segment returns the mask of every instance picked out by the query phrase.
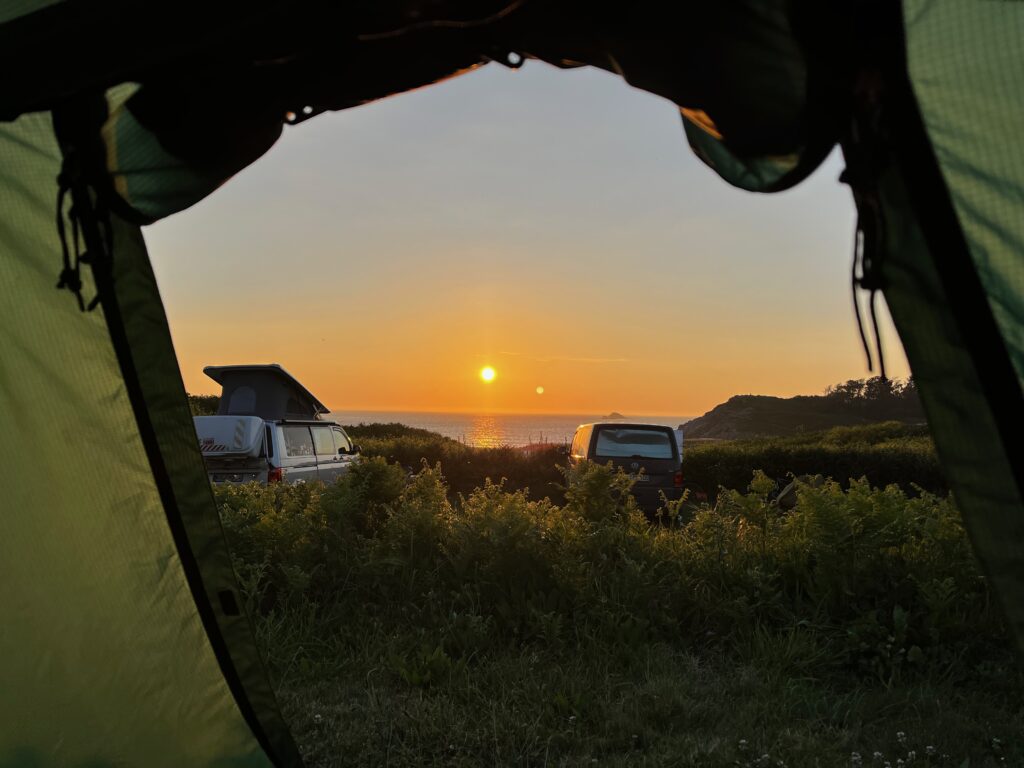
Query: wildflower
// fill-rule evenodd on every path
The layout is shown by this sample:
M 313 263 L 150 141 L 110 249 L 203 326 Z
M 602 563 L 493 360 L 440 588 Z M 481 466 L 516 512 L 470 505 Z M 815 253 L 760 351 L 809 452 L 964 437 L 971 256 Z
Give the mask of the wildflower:
M 896 734 L 897 741 L 901 744 L 906 744 L 906 734 L 902 731 L 898 731 Z
M 315 724 L 321 724 L 323 720 L 323 718 L 321 714 L 318 713 L 313 715 L 313 720 Z
M 850 760 L 851 766 L 858 768 L 862 765 L 862 756 L 856 751 L 851 753 Z
M 873 759 L 875 760 L 879 760 L 883 759 L 884 755 L 879 751 L 876 750 L 873 754 Z
M 906 759 L 908 763 L 911 762 L 916 759 L 916 751 L 912 750 L 910 750 L 907 754 Z
M 740 752 L 748 750 L 748 741 L 745 739 L 740 739 L 737 746 Z
M 928 745 L 925 747 L 925 751 L 928 756 L 934 756 L 937 750 L 933 745 Z

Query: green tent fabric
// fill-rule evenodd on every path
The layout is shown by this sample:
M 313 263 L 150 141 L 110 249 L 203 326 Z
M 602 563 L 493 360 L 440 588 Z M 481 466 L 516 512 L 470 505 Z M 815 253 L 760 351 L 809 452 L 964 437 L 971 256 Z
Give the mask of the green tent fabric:
M 62 262 L 55 220 L 56 178 L 63 162 L 49 114 L 31 114 L 0 127 L 0 186 L 5 214 L 0 229 L 0 313 L 4 353 L 0 360 L 3 423 L 9 428 L 0 455 L 11 480 L 4 483 L 0 563 L 5 628 L 0 634 L 0 766 L 51 765 L 269 766 L 274 753 L 280 765 L 297 764 L 295 750 L 277 712 L 245 617 L 239 610 L 232 571 L 195 438 L 160 301 L 138 227 L 115 220 L 116 298 L 94 312 L 81 312 L 68 292 L 54 290 L 54 268 Z M 98 290 L 89 270 L 82 269 L 85 296 Z M 121 345 L 131 348 L 134 377 L 125 369 Z M 125 322 L 117 332 L 114 303 Z
M 1019 84 L 1024 56 L 1024 7 L 1019 3 L 989 3 L 985 13 L 977 13 L 964 4 L 906 0 L 907 56 L 911 80 L 927 131 L 998 328 L 1004 339 L 1018 379 L 1024 381 L 1024 302 L 1021 292 L 1024 281 L 1024 143 L 1021 139 L 1021 127 L 1024 123 L 1024 91 Z
M 55 5 L 62 0 L 9 0 L 0 6 L 0 23 L 21 17 L 50 5 Z
M 912 193 L 928 205 L 919 209 L 921 224 L 933 230 L 927 257 L 920 246 L 887 248 L 900 273 L 888 297 L 922 391 L 933 433 L 981 561 L 998 594 L 1019 643 L 1024 639 L 1024 458 L 1020 429 L 1024 421 L 1024 196 L 1024 147 L 1020 130 L 1024 122 L 1024 91 L 1018 82 L 1024 63 L 1024 5 L 1017 3 L 969 4 L 931 0 L 904 0 L 906 66 L 923 133 L 901 154 L 911 162 L 904 173 Z M 933 170 L 926 181 L 912 154 L 931 144 Z M 905 209 L 899 196 L 888 203 L 894 211 Z M 933 200 L 944 185 L 946 193 L 940 201 Z M 912 133 L 902 140 L 908 145 L 916 139 Z
M 1024 144 L 1024 90 L 1016 85 L 1024 58 L 1024 3 L 908 0 L 835 7 L 785 0 L 674 4 L 486 3 L 491 15 L 451 21 L 468 10 L 460 0 L 436 3 L 312 4 L 297 14 L 287 5 L 179 4 L 156 25 L 139 5 L 122 0 L 19 0 L 0 5 L 0 66 L 21 76 L 0 80 L 0 420 L 6 426 L 0 454 L 5 469 L 0 524 L 0 767 L 66 765 L 298 766 L 301 760 L 281 718 L 242 607 L 194 434 L 169 333 L 138 226 L 196 203 L 278 140 L 284 116 L 338 109 L 429 82 L 517 50 L 561 66 L 599 65 L 680 105 L 690 146 L 724 179 L 747 190 L 771 192 L 798 183 L 839 142 L 858 206 L 871 288 L 883 291 L 908 355 L 938 448 L 974 544 L 1019 643 L 1024 643 L 1024 394 Z M 73 269 L 76 240 L 93 259 Z M 438 13 L 444 24 L 424 24 L 423 14 Z

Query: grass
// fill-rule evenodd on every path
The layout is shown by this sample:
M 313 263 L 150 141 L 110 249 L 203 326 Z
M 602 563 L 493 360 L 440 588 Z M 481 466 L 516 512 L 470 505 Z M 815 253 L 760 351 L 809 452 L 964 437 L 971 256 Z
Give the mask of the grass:
M 302 750 L 312 766 L 476 766 L 483 765 L 730 766 L 741 765 L 850 766 L 852 753 L 860 753 L 866 765 L 884 765 L 870 756 L 879 751 L 893 765 L 963 765 L 1019 765 L 1022 759 L 1019 687 L 1006 681 L 966 687 L 925 680 L 889 688 L 861 685 L 845 687 L 807 677 L 779 665 L 744 662 L 723 653 L 682 651 L 665 644 L 643 644 L 624 653 L 621 647 L 590 638 L 567 654 L 515 648 L 454 670 L 429 688 L 409 686 L 382 661 L 377 636 L 368 636 L 358 649 L 346 649 L 335 668 L 292 680 L 279 688 L 281 701 Z
M 773 499 L 779 483 L 749 464 L 742 490 L 722 490 L 712 503 L 665 507 L 663 525 L 649 525 L 628 494 L 629 477 L 592 464 L 556 477 L 564 488 L 557 502 L 529 491 L 531 463 L 522 455 L 472 451 L 454 442 L 380 425 L 355 437 L 363 446 L 375 439 L 382 455 L 428 446 L 441 462 L 413 474 L 382 456 L 368 459 L 335 486 L 248 486 L 216 489 L 240 579 L 286 715 L 310 765 L 471 766 L 481 765 L 806 766 L 987 766 L 1024 764 L 1024 686 L 1003 627 L 950 499 L 916 488 L 877 488 L 867 481 L 798 483 L 795 508 L 784 510 Z M 850 444 L 916 452 L 921 438 L 882 427 L 784 443 L 828 457 Z M 517 487 L 486 482 L 495 470 L 517 475 Z M 462 492 L 446 484 L 451 469 L 461 471 Z M 732 461 L 758 456 L 753 447 L 740 445 Z

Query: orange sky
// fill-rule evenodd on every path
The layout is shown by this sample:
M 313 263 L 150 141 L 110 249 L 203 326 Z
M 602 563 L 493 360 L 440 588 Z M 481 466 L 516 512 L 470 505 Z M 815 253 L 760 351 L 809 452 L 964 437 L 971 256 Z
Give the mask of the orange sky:
M 691 156 L 673 106 L 597 71 L 558 71 L 532 61 L 516 73 L 493 66 L 454 81 L 296 126 L 262 159 L 201 204 L 146 230 L 186 385 L 194 393 L 218 391 L 200 371 L 207 364 L 279 362 L 336 410 L 431 410 L 698 415 L 736 393 L 780 394 L 816 393 L 835 382 L 868 375 L 850 308 L 848 273 L 853 215 L 848 192 L 835 181 L 840 167 L 836 158 L 797 190 L 773 196 L 750 195 L 727 187 Z M 906 376 L 906 364 L 891 330 L 885 336 L 890 375 Z M 478 376 L 485 364 L 498 372 L 489 385 Z

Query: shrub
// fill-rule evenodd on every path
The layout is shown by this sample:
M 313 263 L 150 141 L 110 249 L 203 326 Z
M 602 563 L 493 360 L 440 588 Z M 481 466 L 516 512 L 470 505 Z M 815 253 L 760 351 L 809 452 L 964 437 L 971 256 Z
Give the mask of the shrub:
M 439 466 L 430 467 L 424 462 L 422 470 L 413 477 L 403 491 L 395 508 L 391 510 L 386 522 L 381 531 L 379 553 L 401 572 L 406 572 L 418 570 L 429 572 L 433 570 L 441 554 L 441 548 L 451 528 L 452 508 L 447 497 L 447 491 Z
M 323 499 L 328 524 L 338 532 L 348 530 L 364 536 L 374 536 L 387 518 L 390 507 L 401 497 L 406 485 L 406 474 L 401 467 L 391 464 L 379 457 L 367 457 L 353 464 L 350 469 L 337 483 L 326 490 Z
M 501 646 L 540 643 L 556 647 L 597 637 L 626 653 L 638 642 L 659 641 L 682 647 L 711 644 L 746 655 L 777 648 L 795 664 L 794 647 L 818 673 L 845 671 L 887 682 L 927 666 L 955 677 L 1005 647 L 1005 636 L 951 500 L 920 490 L 911 498 L 899 487 L 874 488 L 866 481 L 797 483 L 796 506 L 787 512 L 771 501 L 776 484 L 766 473 L 756 472 L 746 491 L 723 490 L 715 504 L 703 504 L 680 526 L 649 525 L 629 494 L 629 477 L 608 467 L 585 463 L 567 472 L 564 506 L 491 482 L 453 501 L 439 465 L 425 465 L 408 480 L 405 470 L 378 457 L 331 485 L 217 488 L 225 525 L 251 604 L 265 610 L 310 603 L 330 626 L 322 631 L 344 633 L 366 621 L 408 641 L 401 652 L 434 660 L 468 658 Z M 433 677 L 403 666 L 410 677 L 429 682 Z
M 496 483 L 503 481 L 506 489 L 511 491 L 526 490 L 532 498 L 539 499 L 547 497 L 559 504 L 562 500 L 560 464 L 564 464 L 564 454 L 556 445 L 546 450 L 527 452 L 512 447 L 474 448 L 436 434 L 419 430 L 406 434 L 374 429 L 368 433 L 387 435 L 379 437 L 370 436 L 357 438 L 364 456 L 379 456 L 413 471 L 425 461 L 430 466 L 440 466 L 453 501 L 460 494 L 469 495 L 489 479 Z
M 926 427 L 890 422 L 862 426 L 834 428 L 828 431 L 774 439 L 688 443 L 684 449 L 683 470 L 685 484 L 696 492 L 693 499 L 714 501 L 719 488 L 745 488 L 755 470 L 761 470 L 783 487 L 789 476 L 824 474 L 847 486 L 851 478 L 866 477 L 875 487 L 896 484 L 912 495 L 916 486 L 940 495 L 948 491 L 945 478 Z M 349 427 L 366 456 L 379 456 L 413 471 L 424 461 L 441 467 L 453 502 L 459 494 L 468 495 L 487 481 L 502 482 L 508 491 L 527 490 L 530 499 L 548 498 L 556 504 L 564 503 L 562 470 L 566 462 L 563 452 L 557 445 L 545 450 L 527 452 L 511 447 L 476 449 L 428 431 L 390 424 L 377 424 Z
M 190 409 L 193 416 L 216 415 L 219 407 L 219 396 L 215 395 L 198 395 L 188 394 L 187 397 Z
M 733 489 L 745 487 L 754 471 L 760 470 L 781 484 L 789 476 L 824 474 L 846 486 L 852 478 L 866 477 L 873 486 L 884 487 L 894 484 L 913 494 L 916 487 L 941 495 L 949 489 L 926 427 L 907 426 L 898 422 L 885 422 L 878 424 L 855 427 L 837 427 L 826 432 L 783 438 L 693 443 L 684 449 L 683 471 L 685 484 L 708 494 L 712 502 L 719 487 Z

